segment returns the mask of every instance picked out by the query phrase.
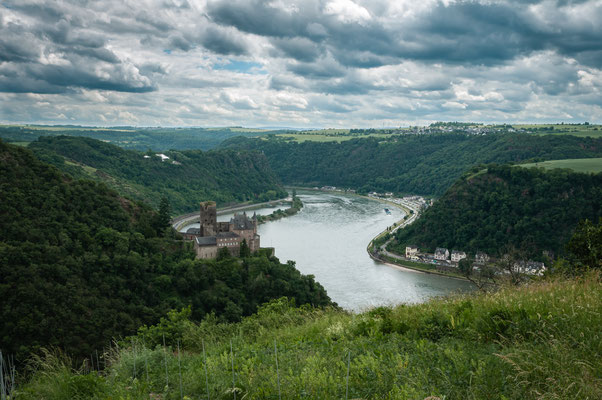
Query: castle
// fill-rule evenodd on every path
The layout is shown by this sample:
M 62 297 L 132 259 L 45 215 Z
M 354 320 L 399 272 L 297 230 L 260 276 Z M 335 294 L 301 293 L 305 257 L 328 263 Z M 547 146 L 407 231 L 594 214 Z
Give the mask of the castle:
M 241 243 L 245 240 L 251 252 L 257 251 L 260 247 L 260 237 L 257 233 L 257 220 L 255 212 L 252 218 L 247 217 L 246 213 L 241 214 L 235 213 L 229 222 L 217 222 L 217 217 L 216 204 L 214 201 L 200 202 L 200 228 L 189 228 L 183 237 L 194 241 L 194 246 L 197 258 L 207 259 L 208 258 L 216 258 L 220 249 L 225 247 L 229 249 L 230 255 L 239 256 Z

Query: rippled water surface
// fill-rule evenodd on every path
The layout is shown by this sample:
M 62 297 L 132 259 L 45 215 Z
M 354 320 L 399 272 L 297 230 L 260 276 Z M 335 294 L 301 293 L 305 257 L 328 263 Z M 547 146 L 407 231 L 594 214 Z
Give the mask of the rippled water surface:
M 305 274 L 313 274 L 326 289 L 330 297 L 345 309 L 361 310 L 371 306 L 391 304 L 421 302 L 431 297 L 448 294 L 455 291 L 472 289 L 470 284 L 460 280 L 395 268 L 372 260 L 367 253 L 366 248 L 371 239 L 387 227 L 403 217 L 403 212 L 395 207 L 387 206 L 376 201 L 353 196 L 320 192 L 300 191 L 299 195 L 305 206 L 297 215 L 261 225 L 259 229 L 262 246 L 276 247 L 276 255 L 281 261 L 294 260 L 298 269 Z M 385 206 L 391 210 L 391 216 L 384 212 Z

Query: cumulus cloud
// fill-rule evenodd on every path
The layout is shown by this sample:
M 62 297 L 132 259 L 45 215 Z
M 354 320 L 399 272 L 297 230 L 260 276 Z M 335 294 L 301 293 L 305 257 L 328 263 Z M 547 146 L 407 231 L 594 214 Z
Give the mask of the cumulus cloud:
M 370 126 L 376 121 L 390 125 L 452 119 L 490 121 L 576 119 L 602 122 L 602 24 L 602 3 L 597 0 L 531 0 L 527 1 L 469 0 L 292 0 L 203 0 L 142 0 L 138 2 L 74 0 L 6 0 L 0 3 L 0 121 L 160 125 L 291 125 L 301 124 Z

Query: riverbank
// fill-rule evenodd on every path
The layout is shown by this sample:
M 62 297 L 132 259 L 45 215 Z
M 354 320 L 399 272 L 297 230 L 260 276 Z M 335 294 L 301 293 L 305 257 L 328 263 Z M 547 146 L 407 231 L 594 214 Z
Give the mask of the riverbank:
M 401 256 L 387 251 L 386 246 L 394 239 L 390 235 L 396 231 L 414 222 L 420 215 L 420 209 L 417 207 L 412 207 L 408 204 L 404 205 L 386 199 L 369 196 L 360 196 L 362 197 L 378 201 L 395 206 L 401 209 L 406 213 L 406 217 L 395 224 L 393 229 L 388 228 L 372 239 L 366 249 L 370 257 L 374 260 L 385 264 L 392 267 L 424 273 L 448 277 L 465 281 L 471 281 L 459 273 L 457 273 L 437 270 L 436 265 L 422 263 L 406 260 Z
M 274 207 L 279 204 L 283 204 L 292 200 L 290 196 L 285 198 L 273 200 L 267 202 L 257 203 L 240 203 L 217 209 L 217 216 L 232 212 L 252 210 L 268 206 Z M 174 229 L 179 232 L 184 227 L 191 224 L 200 222 L 199 221 L 200 216 L 199 211 L 194 212 L 181 215 L 172 218 L 171 224 Z
M 303 204 L 299 197 L 294 194 L 293 195 L 290 208 L 283 210 L 279 209 L 268 215 L 258 215 L 257 218 L 258 224 L 262 224 L 267 222 L 276 221 L 283 218 L 292 216 L 296 214 L 303 208 Z

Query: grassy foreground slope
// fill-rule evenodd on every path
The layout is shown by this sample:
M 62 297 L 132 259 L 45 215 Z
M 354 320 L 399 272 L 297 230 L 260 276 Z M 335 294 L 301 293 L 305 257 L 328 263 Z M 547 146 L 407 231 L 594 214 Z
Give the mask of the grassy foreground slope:
M 257 314 L 234 324 L 217 324 L 209 319 L 198 325 L 189 322 L 175 314 L 155 327 L 143 329 L 134 340 L 109 354 L 107 369 L 100 374 L 73 371 L 56 357 L 49 357 L 39 363 L 39 370 L 30 382 L 19 390 L 16 399 L 126 398 L 197 399 L 232 399 L 234 390 L 238 399 L 278 399 L 280 389 L 282 399 L 426 399 L 502 399 L 602 399 L 602 288 L 600 275 L 591 273 L 580 279 L 548 281 L 517 288 L 507 288 L 494 293 L 435 300 L 420 305 L 379 308 L 357 315 L 331 309 L 292 308 L 284 299 L 265 305 Z M 167 352 L 160 343 L 163 332 L 168 340 Z
M 213 200 L 222 205 L 226 203 L 252 201 L 264 201 L 287 196 L 264 156 L 256 152 L 237 151 L 203 151 L 197 150 L 164 152 L 171 158 L 163 162 L 153 151 L 146 155 L 150 158 L 144 158 L 145 153 L 132 150 L 126 150 L 114 145 L 93 139 L 81 137 L 57 136 L 55 137 L 43 137 L 29 145 L 39 158 L 76 177 L 101 181 L 125 196 L 138 200 L 142 200 L 156 207 L 162 197 L 167 197 L 174 212 L 179 213 L 194 211 L 200 201 Z

